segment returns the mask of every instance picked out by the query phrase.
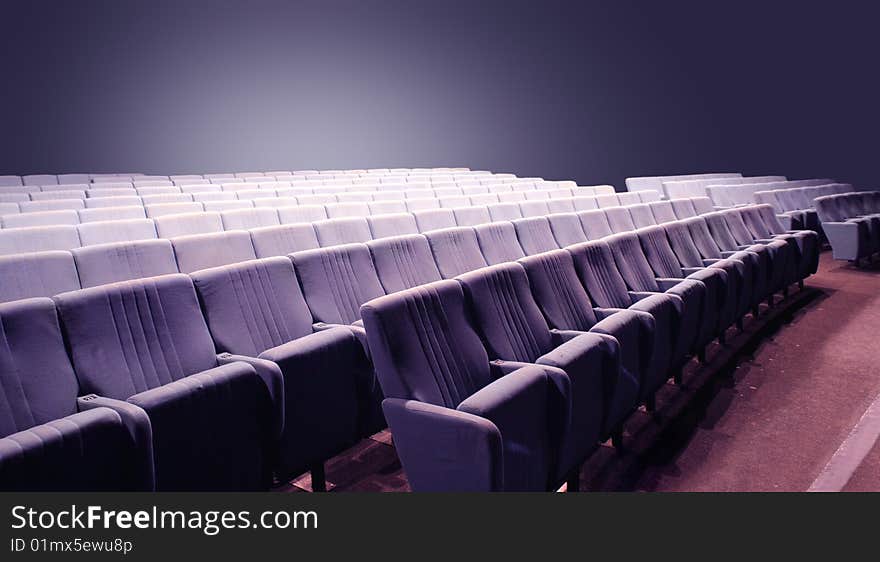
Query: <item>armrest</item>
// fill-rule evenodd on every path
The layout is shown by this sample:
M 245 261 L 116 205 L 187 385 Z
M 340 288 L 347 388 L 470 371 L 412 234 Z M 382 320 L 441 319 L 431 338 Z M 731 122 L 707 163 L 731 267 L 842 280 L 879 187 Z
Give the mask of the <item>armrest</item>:
M 576 330 L 570 330 L 550 329 L 552 346 L 556 347 L 565 343 L 587 332 Z
M 593 307 L 594 313 L 599 321 L 600 321 L 618 312 L 624 311 L 627 309 L 615 308 L 611 308 Z M 646 296 L 650 296 L 652 293 L 646 293 Z
M 606 431 L 607 416 L 606 405 L 613 404 L 621 374 L 620 348 L 616 339 L 607 335 L 592 332 L 582 334 L 557 347 L 536 360 L 537 365 L 546 365 L 563 370 L 571 380 L 572 392 L 572 436 L 577 435 L 580 443 L 595 443 Z M 584 452 L 573 446 L 567 461 L 578 461 L 577 457 Z
M 656 278 L 656 281 L 659 287 L 663 292 L 667 291 L 672 288 L 684 281 L 684 279 L 680 278 Z
M 713 258 L 703 259 L 702 262 L 703 263 L 705 267 L 707 267 L 719 262 L 723 261 L 724 257 L 723 252 L 722 254 L 722 258 Z
M 362 320 L 359 320 L 354 323 L 349 325 L 341 324 L 330 324 L 322 322 L 313 323 L 313 330 L 316 332 L 331 330 L 337 328 L 344 328 L 352 332 L 361 344 L 364 351 L 369 358 L 369 349 L 366 336 L 366 332 Z
M 131 437 L 135 450 L 140 452 L 143 456 L 139 465 L 145 471 L 139 476 L 149 490 L 155 489 L 155 472 L 153 456 L 153 443 L 151 422 L 147 414 L 142 408 L 124 401 L 98 396 L 94 394 L 77 397 L 77 410 L 82 412 L 98 408 L 108 408 L 116 412 L 120 417 L 123 425 Z
M 506 457 L 518 465 L 516 472 L 529 474 L 516 489 L 546 489 L 557 480 L 559 457 L 563 444 L 567 442 L 570 424 L 571 396 L 558 394 L 547 372 L 539 366 L 531 365 L 516 370 L 482 388 L 461 402 L 456 410 L 484 418 L 492 422 L 500 431 L 504 448 L 508 449 L 507 443 L 516 454 Z M 548 458 L 554 459 L 549 465 L 544 460 Z M 508 489 L 511 483 L 506 482 Z
M 275 409 L 275 417 L 276 433 L 279 437 L 283 431 L 285 422 L 285 392 L 284 377 L 280 368 L 276 363 L 268 360 L 246 356 L 227 353 L 222 353 L 217 356 L 219 366 L 239 362 L 243 362 L 253 367 L 266 386 Z
M 689 276 L 699 272 L 703 271 L 704 267 L 681 267 L 682 271 L 684 272 L 686 276 Z
M 488 420 L 472 414 L 418 401 L 388 398 L 383 401 L 383 410 L 394 435 L 395 447 L 407 475 L 408 480 L 414 491 L 498 491 L 503 489 L 504 476 L 503 465 L 503 448 L 501 434 L 497 426 Z
M 740 251 L 745 251 L 745 247 L 743 249 L 735 251 L 721 251 L 721 254 L 722 258 L 726 258 L 732 256 L 736 254 Z

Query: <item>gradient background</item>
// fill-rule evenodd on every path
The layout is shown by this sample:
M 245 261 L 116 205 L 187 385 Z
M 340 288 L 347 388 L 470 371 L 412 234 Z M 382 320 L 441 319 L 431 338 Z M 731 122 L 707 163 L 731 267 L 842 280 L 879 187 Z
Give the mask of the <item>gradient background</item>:
M 844 3 L 655 2 L 373 1 L 31 0 L 0 3 L 0 173 L 131 171 L 160 174 L 287 169 L 434 166 L 459 165 L 596 184 L 613 183 L 620 189 L 626 176 L 715 171 L 786 174 L 790 177 L 831 176 L 867 187 L 880 185 L 876 132 L 880 129 L 877 18 L 866 2 Z

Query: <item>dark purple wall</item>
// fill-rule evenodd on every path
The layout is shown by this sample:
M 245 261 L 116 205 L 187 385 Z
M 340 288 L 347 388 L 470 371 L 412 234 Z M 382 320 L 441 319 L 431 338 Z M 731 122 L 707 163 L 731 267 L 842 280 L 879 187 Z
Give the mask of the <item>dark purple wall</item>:
M 168 173 L 246 170 L 456 165 L 622 186 L 624 176 L 713 170 L 787 174 L 792 177 L 823 175 L 880 186 L 875 133 L 880 126 L 876 18 L 864 8 L 825 3 L 821 8 L 799 3 L 641 2 L 383 1 L 63 1 L 3 1 L 0 16 L 0 97 L 0 173 L 91 171 L 134 171 Z

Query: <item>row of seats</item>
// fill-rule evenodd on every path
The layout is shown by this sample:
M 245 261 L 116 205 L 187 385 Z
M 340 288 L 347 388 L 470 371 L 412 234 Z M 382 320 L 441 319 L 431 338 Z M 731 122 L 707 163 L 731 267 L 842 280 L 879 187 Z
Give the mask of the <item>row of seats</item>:
M 199 176 L 174 176 L 170 177 L 158 176 L 121 176 L 99 177 L 77 183 L 17 184 L 12 180 L 6 185 L 0 185 L 0 192 L 17 193 L 34 193 L 80 189 L 86 190 L 97 189 L 107 189 L 116 187 L 135 188 L 171 186 L 218 185 L 273 183 L 284 183 L 296 186 L 313 186 L 322 185 L 345 186 L 368 185 L 381 187 L 390 184 L 433 185 L 451 185 L 462 184 L 489 185 L 521 179 L 536 181 L 543 178 L 517 178 L 515 174 L 483 172 L 463 172 L 452 174 L 448 173 L 440 174 L 296 174 L 273 175 L 251 174 L 237 178 L 230 174 L 220 174 L 207 178 Z
M 862 259 L 868 259 L 880 251 L 880 191 L 835 194 L 817 197 L 813 201 L 818 218 L 832 248 L 833 258 L 852 261 L 858 265 Z
M 0 487 L 7 489 L 264 489 L 273 473 L 282 479 L 311 468 L 316 489 L 321 487 L 323 461 L 384 425 L 372 362 L 391 401 L 412 398 L 428 406 L 435 400 L 405 376 L 396 384 L 387 374 L 397 361 L 416 356 L 408 344 L 418 337 L 427 365 L 417 377 L 450 373 L 448 380 L 434 379 L 445 404 L 475 416 L 544 422 L 505 401 L 495 406 L 469 395 L 489 380 L 470 372 L 467 363 L 475 344 L 438 347 L 438 333 L 464 335 L 451 315 L 437 320 L 437 331 L 407 330 L 404 315 L 380 315 L 381 301 L 366 305 L 363 323 L 360 305 L 383 295 L 531 255 L 546 290 L 544 305 L 579 324 L 552 332 L 535 307 L 525 317 L 510 298 L 528 296 L 521 266 L 512 264 L 459 279 L 474 293 L 471 301 L 493 355 L 498 375 L 525 361 L 546 364 L 529 387 L 527 403 L 545 405 L 559 440 L 560 462 L 547 471 L 533 448 L 535 427 L 526 425 L 519 436 L 505 428 L 503 442 L 488 443 L 450 425 L 451 432 L 423 426 L 431 411 L 411 422 L 385 402 L 403 464 L 415 489 L 471 489 L 472 474 L 448 448 L 467 448 L 469 459 L 492 464 L 490 489 L 544 489 L 574 468 L 607 435 L 620 439 L 620 424 L 640 401 L 652 402 L 653 391 L 679 369 L 685 355 L 695 354 L 772 289 L 755 294 L 756 278 L 772 282 L 775 270 L 799 272 L 809 260 L 809 233 L 762 236 L 780 228 L 770 207 L 758 206 L 636 229 L 632 209 L 614 208 L 447 229 L 298 252 L 288 257 L 263 258 L 194 272 L 126 281 L 0 305 L 0 339 L 6 347 L 0 367 L 0 396 L 8 406 L 0 431 Z M 575 317 L 577 302 L 558 290 L 564 263 L 572 264 L 585 306 Z M 520 397 L 519 377 L 501 377 L 487 398 Z M 539 380 L 552 375 L 563 399 L 555 401 Z M 423 318 L 432 310 L 418 305 L 406 310 Z M 413 459 L 414 452 L 424 451 L 435 463 Z M 588 341 L 568 329 L 591 331 Z M 684 265 L 694 251 L 698 265 Z M 555 458 L 556 445 L 543 451 Z M 624 232 L 611 234 L 612 222 Z M 570 239 L 578 244 L 560 251 Z
M 383 408 L 411 487 L 420 491 L 554 490 L 563 480 L 575 487 L 580 465 L 608 435 L 619 445 L 621 424 L 640 402 L 654 410 L 653 394 L 666 381 L 680 351 L 698 349 L 708 335 L 721 335 L 725 323 L 723 310 L 736 293 L 729 292 L 732 284 L 744 290 L 756 279 L 772 280 L 774 269 L 786 270 L 787 252 L 797 248 L 787 233 L 764 239 L 765 229 L 780 229 L 770 208 L 735 209 L 543 252 L 508 263 L 460 273 L 453 281 L 435 281 L 371 300 L 360 308 L 369 348 L 385 398 Z M 679 265 L 699 246 L 714 246 L 717 257 L 690 269 Z M 717 245 L 727 240 L 732 250 L 723 253 Z M 745 238 L 734 240 L 741 229 Z M 812 261 L 805 253 L 797 258 Z
M 21 176 L 11 175 L 0 175 L 0 186 L 57 185 L 91 183 L 102 183 L 120 181 L 183 181 L 209 179 L 242 179 L 260 177 L 295 177 L 311 176 L 318 177 L 340 175 L 350 176 L 427 175 L 475 175 L 492 174 L 488 171 L 474 171 L 467 168 L 402 168 L 390 169 L 386 168 L 351 170 L 310 170 L 288 171 L 247 172 L 203 174 L 159 175 L 146 175 L 142 173 L 100 173 L 34 174 Z
M 755 201 L 759 203 L 772 205 L 776 211 L 779 218 L 787 228 L 814 230 L 822 235 L 821 225 L 813 204 L 814 198 L 835 194 L 851 192 L 854 188 L 849 184 L 836 184 L 831 184 L 808 187 L 796 187 L 754 192 Z
M 529 184 L 519 184 L 514 186 L 502 186 L 516 189 L 468 190 L 457 188 L 377 192 L 315 192 L 296 188 L 284 189 L 260 189 L 225 192 L 208 192 L 141 195 L 114 195 L 83 199 L 76 197 L 47 200 L 0 203 L 0 216 L 23 213 L 138 206 L 145 207 L 171 204 L 194 203 L 211 203 L 207 207 L 228 208 L 241 208 L 251 206 L 286 206 L 308 204 L 353 203 L 379 203 L 385 201 L 413 201 L 410 205 L 417 205 L 420 200 L 440 198 L 445 199 L 448 207 L 474 202 L 472 198 L 479 204 L 545 199 L 557 197 L 615 195 L 612 186 L 579 186 L 559 188 L 546 183 L 536 186 Z M 655 195 L 651 200 L 659 199 L 654 192 L 621 193 L 630 202 L 639 202 Z
M 541 178 L 500 178 L 496 175 L 486 175 L 458 181 L 434 181 L 415 179 L 398 180 L 394 178 L 373 179 L 368 182 L 352 183 L 352 180 L 279 180 L 270 178 L 226 179 L 218 181 L 196 180 L 176 185 L 169 181 L 133 182 L 111 182 L 95 184 L 71 184 L 47 186 L 14 186 L 0 187 L 0 193 L 6 201 L 16 201 L 95 197 L 115 194 L 151 194 L 171 192 L 192 193 L 212 191 L 231 191 L 263 188 L 282 189 L 293 188 L 318 190 L 319 192 L 378 191 L 413 189 L 432 189 L 461 187 L 471 189 L 508 184 L 531 183 L 547 183 L 562 187 L 571 187 L 577 184 L 572 181 L 548 181 Z
M 668 198 L 701 196 L 699 197 L 708 196 L 707 189 L 709 186 L 722 184 L 727 185 L 752 184 L 776 182 L 784 182 L 789 180 L 784 176 L 749 176 L 751 177 L 720 178 L 707 178 L 685 179 L 663 180 L 662 184 L 664 193 Z
M 787 188 L 816 186 L 834 184 L 835 180 L 823 178 L 798 180 L 779 182 L 755 182 L 729 183 L 719 182 L 706 187 L 706 193 L 712 200 L 714 205 L 721 207 L 728 207 L 742 205 L 747 205 L 755 203 L 755 192 Z M 746 181 L 750 178 L 742 178 Z
M 519 206 L 527 212 L 531 208 L 541 208 L 546 205 L 553 209 L 570 209 L 573 205 L 579 210 L 654 201 L 649 192 L 596 195 L 582 195 L 591 191 L 580 187 L 573 196 L 569 190 L 555 190 L 445 197 L 427 197 L 410 199 L 383 199 L 375 201 L 346 201 L 335 202 L 332 197 L 316 196 L 286 197 L 270 197 L 223 201 L 189 201 L 157 203 L 143 205 L 127 205 L 78 209 L 62 209 L 0 215 L 0 224 L 4 228 L 20 228 L 34 226 L 71 225 L 113 220 L 156 218 L 172 215 L 206 212 L 221 212 L 248 209 L 277 209 L 280 214 L 300 213 L 295 209 L 323 207 L 328 218 L 422 211 L 430 209 L 458 209 L 464 207 L 479 206 L 501 209 Z
M 485 207 L 454 209 L 438 209 L 376 216 L 321 220 L 325 215 L 300 214 L 285 224 L 257 222 L 262 216 L 238 217 L 234 225 L 228 219 L 212 213 L 167 216 L 150 221 L 115 221 L 78 226 L 81 248 L 76 245 L 76 227 L 43 227 L 37 231 L 43 236 L 41 246 L 30 245 L 27 253 L 19 243 L 14 254 L 0 257 L 0 302 L 39 296 L 49 296 L 66 291 L 136 278 L 179 272 L 185 273 L 238 261 L 284 255 L 304 250 L 462 226 L 471 226 L 504 220 L 523 221 L 528 219 L 516 207 L 500 216 Z M 659 202 L 599 210 L 595 206 L 585 211 L 567 207 L 566 213 L 554 213 L 546 205 L 538 216 L 551 216 L 551 226 L 572 217 L 579 220 L 590 237 L 601 237 L 614 231 L 663 223 L 712 211 L 706 198 Z M 561 243 L 569 243 L 561 226 L 554 230 Z M 5 235 L 31 229 L 14 229 L 0 233 L 0 251 Z M 95 225 L 102 227 L 95 231 L 85 230 Z
M 488 205 L 441 207 L 442 199 L 407 200 L 407 203 L 419 202 L 415 205 L 402 202 L 340 203 L 329 205 L 304 205 L 285 207 L 248 207 L 216 212 L 207 211 L 207 204 L 161 204 L 162 209 L 134 207 L 116 208 L 112 215 L 107 208 L 102 216 L 114 219 L 78 224 L 70 217 L 72 224 L 60 225 L 23 226 L 23 221 L 17 220 L 13 227 L 0 230 L 0 255 L 53 250 L 63 250 L 103 243 L 195 234 L 317 221 L 323 221 L 321 229 L 328 238 L 340 236 L 334 233 L 340 224 L 359 225 L 369 231 L 368 223 L 382 224 L 378 218 L 393 214 L 411 214 L 421 230 L 441 227 L 449 224 L 475 224 L 497 220 L 608 207 L 630 202 L 628 198 L 612 195 L 595 197 L 572 197 L 550 200 L 529 200 L 518 203 L 499 203 Z M 40 221 L 56 223 L 62 219 L 54 211 L 49 217 L 35 213 Z M 30 218 L 30 215 L 10 215 L 14 219 Z M 697 204 L 709 206 L 708 199 L 702 198 Z M 123 218 L 127 216 L 145 217 L 149 218 Z M 463 201 L 456 201 L 462 205 L 468 205 Z
M 704 174 L 695 174 L 664 176 L 654 176 L 634 177 L 626 178 L 625 183 L 628 191 L 656 191 L 662 194 L 664 198 L 671 199 L 670 195 L 665 192 L 663 184 L 666 181 L 698 180 L 699 179 L 716 180 L 742 177 L 742 173 L 706 173 Z

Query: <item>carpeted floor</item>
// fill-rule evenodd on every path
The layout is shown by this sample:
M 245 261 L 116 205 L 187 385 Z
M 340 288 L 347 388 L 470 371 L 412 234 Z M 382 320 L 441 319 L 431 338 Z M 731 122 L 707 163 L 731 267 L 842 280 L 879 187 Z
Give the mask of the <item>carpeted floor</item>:
M 830 252 L 824 252 L 818 273 L 809 279 L 803 292 L 795 290 L 781 306 L 763 310 L 759 319 L 747 318 L 744 333 L 729 331 L 727 347 L 712 345 L 706 365 L 689 364 L 682 388 L 667 384 L 658 397 L 658 417 L 638 411 L 627 423 L 624 452 L 603 445 L 586 464 L 581 474 L 581 490 L 595 491 L 800 491 L 808 488 L 880 390 L 880 264 L 858 269 L 847 263 L 832 260 Z M 327 467 L 328 487 L 336 491 L 408 491 L 405 475 L 391 445 L 390 433 L 386 431 L 362 442 L 331 461 Z M 880 491 L 880 444 L 876 444 L 844 489 Z M 281 491 L 310 490 L 310 479 L 305 476 L 277 489 Z

